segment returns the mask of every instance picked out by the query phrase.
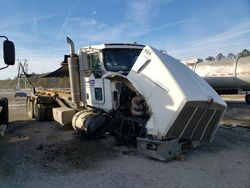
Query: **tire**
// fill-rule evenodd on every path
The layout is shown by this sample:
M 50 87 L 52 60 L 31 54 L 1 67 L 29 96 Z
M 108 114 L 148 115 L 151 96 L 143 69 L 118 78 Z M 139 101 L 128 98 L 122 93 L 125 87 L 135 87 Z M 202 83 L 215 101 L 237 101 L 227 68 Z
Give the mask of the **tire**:
M 44 105 L 35 103 L 34 107 L 35 106 L 34 110 L 35 112 L 35 117 L 37 121 L 45 121 L 46 119 L 46 109 Z
M 0 113 L 0 124 L 6 124 L 6 125 L 8 124 L 9 116 L 8 104 L 8 100 L 7 98 L 4 98 L 0 99 L 0 106 L 2 106 L 2 109 Z
M 46 114 L 46 120 L 49 121 L 53 120 L 53 111 L 52 113 L 53 106 L 45 106 Z
M 250 94 L 246 94 L 245 99 L 246 102 L 249 106 L 250 104 Z
M 27 97 L 26 104 L 26 110 L 28 114 L 29 119 L 30 118 L 34 118 L 35 117 L 34 112 L 34 103 L 31 99 L 31 97 Z

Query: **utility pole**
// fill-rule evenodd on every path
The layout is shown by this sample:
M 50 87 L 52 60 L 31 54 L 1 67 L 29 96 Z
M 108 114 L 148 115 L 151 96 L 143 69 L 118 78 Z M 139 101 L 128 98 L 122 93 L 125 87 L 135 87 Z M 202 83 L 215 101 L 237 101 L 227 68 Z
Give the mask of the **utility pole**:
M 16 90 L 21 90 L 22 88 L 26 90 L 27 89 L 29 84 L 25 75 L 28 74 L 28 66 L 27 59 L 21 60 L 18 58 L 17 60 L 18 64 L 18 68 L 17 81 Z

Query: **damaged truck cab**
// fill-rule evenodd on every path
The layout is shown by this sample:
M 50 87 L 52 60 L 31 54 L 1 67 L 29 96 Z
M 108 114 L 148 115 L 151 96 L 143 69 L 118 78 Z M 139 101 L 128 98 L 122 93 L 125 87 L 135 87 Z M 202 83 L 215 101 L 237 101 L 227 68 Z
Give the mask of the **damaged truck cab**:
M 227 105 L 210 86 L 201 78 L 184 65 L 177 60 L 166 54 L 149 46 L 145 46 L 136 44 L 107 44 L 90 46 L 80 49 L 76 55 L 73 42 L 68 38 L 68 43 L 70 47 L 70 56 L 68 60 L 68 65 L 71 89 L 69 101 L 57 94 L 53 95 L 51 100 L 58 101 L 57 106 L 49 105 L 53 112 L 53 119 L 63 125 L 72 124 L 73 128 L 79 132 L 89 135 L 94 135 L 107 130 L 119 138 L 136 142 L 138 151 L 151 157 L 161 160 L 168 160 L 188 149 L 199 145 L 203 142 L 211 142 L 217 130 L 218 124 L 224 113 Z

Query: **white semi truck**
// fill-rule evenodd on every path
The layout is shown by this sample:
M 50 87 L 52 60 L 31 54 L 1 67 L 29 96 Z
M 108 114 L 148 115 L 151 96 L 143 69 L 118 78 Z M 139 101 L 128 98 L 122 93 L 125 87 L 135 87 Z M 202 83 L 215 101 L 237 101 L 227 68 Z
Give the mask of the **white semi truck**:
M 68 59 L 68 66 L 71 90 L 69 91 L 43 90 L 34 90 L 32 94 L 27 97 L 27 109 L 30 117 L 34 117 L 38 120 L 51 120 L 53 119 L 62 125 L 71 125 L 79 133 L 89 136 L 95 136 L 104 132 L 108 131 L 122 139 L 135 141 L 138 151 L 149 156 L 163 161 L 171 159 L 179 154 L 204 142 L 211 142 L 216 132 L 219 123 L 226 109 L 226 104 L 212 88 L 201 78 L 195 73 L 177 60 L 170 56 L 149 46 L 134 44 L 110 44 L 94 45 L 79 49 L 76 55 L 74 45 L 71 39 L 67 38 L 70 49 L 70 56 Z
M 5 69 L 9 67 L 9 65 L 14 65 L 15 63 L 15 50 L 14 43 L 11 41 L 5 36 L 0 36 L 0 38 L 4 38 L 5 39 L 3 43 L 3 54 L 4 64 L 5 62 L 6 66 L 0 68 L 0 70 L 1 70 Z M 6 98 L 0 98 L 0 135 L 3 136 L 5 130 L 9 120 L 8 102 L 8 99 Z

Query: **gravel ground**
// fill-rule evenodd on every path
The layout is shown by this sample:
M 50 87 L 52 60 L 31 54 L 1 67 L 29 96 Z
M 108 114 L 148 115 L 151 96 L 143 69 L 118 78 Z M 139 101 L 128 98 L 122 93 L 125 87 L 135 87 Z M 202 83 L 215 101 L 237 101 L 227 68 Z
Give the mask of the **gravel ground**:
M 0 97 L 4 95 L 9 97 L 10 111 L 10 123 L 4 137 L 0 138 L 0 187 L 61 187 L 146 187 L 245 187 L 250 187 L 250 129 L 241 126 L 250 126 L 250 121 L 249 117 L 250 107 L 240 100 L 233 101 L 229 99 L 228 103 L 229 107 L 218 131 L 213 142 L 194 149 L 187 152 L 182 156 L 174 160 L 167 162 L 161 162 L 147 157 L 136 152 L 134 148 L 130 146 L 118 146 L 113 138 L 107 135 L 106 137 L 98 140 L 86 140 L 78 137 L 70 127 L 60 127 L 54 122 L 37 122 L 33 120 L 29 120 L 25 112 L 25 99 L 19 98 L 14 99 L 13 94 L 1 92 Z M 224 125 L 234 125 L 229 127 Z

